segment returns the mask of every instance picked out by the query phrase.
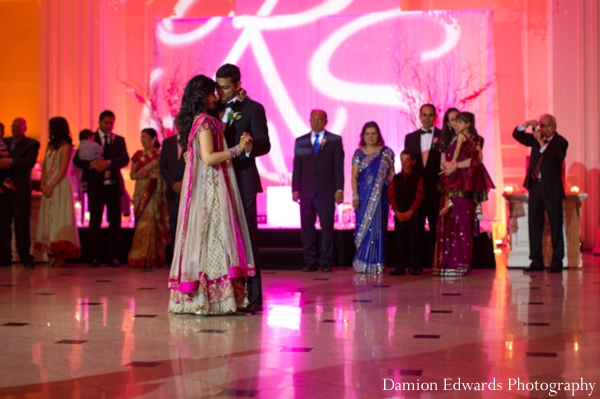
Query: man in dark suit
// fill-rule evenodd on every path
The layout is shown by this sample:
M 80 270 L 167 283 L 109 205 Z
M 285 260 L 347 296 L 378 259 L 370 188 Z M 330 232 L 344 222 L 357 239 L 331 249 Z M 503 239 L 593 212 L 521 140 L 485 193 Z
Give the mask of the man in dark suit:
M 342 140 L 340 136 L 324 130 L 327 123 L 327 113 L 322 110 L 312 110 L 310 116 L 311 132 L 296 139 L 293 164 L 292 187 L 293 200 L 300 203 L 301 225 L 301 234 L 304 257 L 306 264 L 302 271 L 307 272 L 317 271 L 320 265 L 322 272 L 329 273 L 334 262 L 334 245 L 333 241 L 335 204 L 343 202 L 344 175 L 343 167 L 344 155 Z M 317 251 L 317 236 L 315 225 L 317 214 L 320 221 L 322 234 L 320 251 Z
M 423 187 L 424 197 L 419 209 L 418 215 L 421 219 L 418 224 L 423 231 L 419 232 L 423 242 L 417 246 L 424 249 L 424 264 L 431 267 L 433 259 L 437 223 L 440 201 L 440 193 L 438 189 L 441 155 L 439 149 L 439 141 L 441 137 L 441 130 L 434 126 L 436 118 L 436 107 L 431 104 L 423 104 L 420 109 L 419 118 L 422 124 L 422 128 L 405 136 L 405 148 L 416 152 L 418 158 L 414 169 L 423 177 Z M 423 271 L 419 268 L 410 270 L 410 274 L 419 274 Z M 425 234 L 425 216 L 429 225 L 429 235 Z
M 119 262 L 121 227 L 121 200 L 123 180 L 120 170 L 130 162 L 124 138 L 113 133 L 115 118 L 113 111 L 105 110 L 99 116 L 99 127 L 95 134 L 94 140 L 104 147 L 103 159 L 84 161 L 76 154 L 73 160 L 74 164 L 83 171 L 87 179 L 88 208 L 90 213 L 90 221 L 88 231 L 88 244 L 91 260 L 88 267 L 94 268 L 100 266 L 99 258 L 102 251 L 100 237 L 100 231 L 103 211 L 106 204 L 109 225 L 108 240 L 108 251 L 109 267 L 121 267 Z M 104 181 L 104 171 L 110 168 L 111 172 L 111 181 Z
M 176 134 L 164 140 L 162 144 L 162 149 L 159 162 L 160 172 L 167 184 L 166 198 L 168 203 L 170 228 L 171 245 L 174 246 L 180 196 L 182 185 L 182 181 L 185 169 L 185 162 L 183 156 L 183 148 L 179 145 Z
M 10 156 L 0 159 L 0 169 L 7 171 L 5 178 L 12 180 L 12 184 L 6 185 L 2 183 L 3 193 L 0 193 L 0 266 L 11 266 L 12 257 L 11 242 L 12 236 L 11 225 L 14 220 L 14 225 L 17 248 L 20 260 L 26 268 L 34 268 L 34 258 L 31 254 L 30 249 L 31 244 L 30 227 L 31 199 L 31 171 L 35 164 L 38 156 L 40 144 L 37 140 L 26 137 L 27 124 L 25 118 L 15 118 L 12 124 L 12 137 L 5 140 Z
M 266 116 L 264 108 L 261 104 L 248 98 L 240 101 L 238 97 L 238 93 L 241 87 L 241 75 L 238 67 L 231 64 L 225 64 L 218 69 L 216 75 L 217 89 L 220 99 L 221 107 L 219 115 L 224 127 L 224 136 L 230 149 L 239 143 L 242 135 L 247 132 L 252 138 L 251 143 L 244 153 L 232 160 L 233 165 L 243 205 L 251 242 L 256 271 L 256 276 L 248 278 L 248 297 L 250 304 L 247 308 L 238 310 L 253 312 L 262 310 L 262 291 L 258 247 L 258 236 L 257 205 L 256 201 L 257 193 L 263 192 L 259 174 L 256 165 L 256 158 L 268 154 L 270 150 L 270 144 Z
M 553 252 L 549 273 L 562 273 L 564 255 L 563 218 L 563 201 L 565 195 L 562 177 L 562 167 L 568 147 L 568 141 L 556 132 L 556 120 L 553 115 L 545 114 L 537 121 L 533 120 L 526 122 L 515 129 L 512 136 L 520 143 L 531 148 L 531 155 L 524 183 L 524 187 L 529 190 L 528 208 L 529 212 L 528 221 L 531 265 L 524 270 L 527 272 L 544 270 L 544 264 L 542 250 L 542 241 L 546 211 L 549 219 Z M 532 133 L 525 132 L 530 125 L 532 129 Z

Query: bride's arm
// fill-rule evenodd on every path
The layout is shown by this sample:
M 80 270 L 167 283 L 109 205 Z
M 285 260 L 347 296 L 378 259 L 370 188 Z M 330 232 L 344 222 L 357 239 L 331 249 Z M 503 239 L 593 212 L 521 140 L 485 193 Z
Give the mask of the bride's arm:
M 204 164 L 208 166 L 214 166 L 231 159 L 241 153 L 242 144 L 245 144 L 247 140 L 243 138 L 240 142 L 240 144 L 226 151 L 214 151 L 213 135 L 213 131 L 209 129 L 201 130 L 199 134 L 199 139 L 201 158 Z

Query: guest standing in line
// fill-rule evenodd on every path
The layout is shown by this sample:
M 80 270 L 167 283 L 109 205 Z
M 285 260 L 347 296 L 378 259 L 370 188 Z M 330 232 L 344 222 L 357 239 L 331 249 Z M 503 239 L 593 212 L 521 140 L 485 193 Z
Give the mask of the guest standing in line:
M 90 219 L 88 231 L 88 244 L 90 248 L 90 257 L 89 268 L 95 268 L 100 266 L 100 256 L 103 251 L 100 234 L 103 210 L 106 204 L 109 225 L 108 234 L 108 248 L 104 251 L 108 254 L 109 266 L 114 267 L 120 267 L 119 259 L 121 235 L 121 202 L 123 179 L 120 170 L 130 162 L 124 138 L 113 133 L 115 118 L 114 112 L 106 110 L 99 115 L 99 127 L 95 134 L 95 142 L 103 146 L 104 150 L 103 160 L 98 159 L 91 161 L 82 160 L 77 152 L 73 160 L 74 164 L 83 171 L 88 182 L 88 207 L 90 214 Z M 104 178 L 104 172 L 110 168 L 111 172 L 111 180 L 116 180 L 116 184 L 107 184 Z
M 406 270 L 410 267 L 409 272 L 412 275 L 420 274 L 423 259 L 418 247 L 421 240 L 420 218 L 418 214 L 423 197 L 423 179 L 414 169 L 417 156 L 412 150 L 405 149 L 400 155 L 402 170 L 393 177 L 388 190 L 389 200 L 395 215 L 395 232 L 397 244 L 398 259 L 394 269 L 389 275 L 401 276 L 406 274 Z
M 357 273 L 381 274 L 385 271 L 387 255 L 387 235 L 389 208 L 387 191 L 389 182 L 395 174 L 394 163 L 394 153 L 390 148 L 386 147 L 379 128 L 376 122 L 367 122 L 363 127 L 360 137 L 360 148 L 355 151 L 352 160 L 352 174 L 353 206 L 356 212 L 356 225 L 354 235 L 356 251 L 353 261 L 353 268 Z
M 528 189 L 529 193 L 528 203 L 529 209 L 528 221 L 531 265 L 524 271 L 532 272 L 545 270 L 542 251 L 542 241 L 546 212 L 549 219 L 553 253 L 548 273 L 561 273 L 563 268 L 564 248 L 563 225 L 563 199 L 566 197 L 562 178 L 562 168 L 568 148 L 568 141 L 556 131 L 557 125 L 556 118 L 549 114 L 544 114 L 537 120 L 528 121 L 516 128 L 513 133 L 513 137 L 520 143 L 531 148 L 531 155 L 523 186 Z M 531 133 L 525 132 L 529 127 L 533 128 Z
M 0 168 L 0 194 L 4 193 L 6 189 L 14 189 L 13 184 L 11 180 L 6 173 L 6 171 Z M 4 140 L 5 131 L 5 127 L 3 123 L 0 123 L 0 158 L 8 158 L 9 156 L 8 146 L 6 144 Z
M 239 143 L 228 149 L 218 120 L 207 113 L 215 104 L 215 81 L 203 75 L 198 75 L 191 79 L 186 86 L 177 120 L 180 144 L 188 154 L 183 180 L 174 254 L 169 277 L 170 296 L 169 312 L 199 314 L 229 314 L 248 307 L 248 295 L 243 280 L 255 273 L 250 237 L 244 217 L 244 209 L 231 160 L 248 151 L 251 140 L 250 134 L 241 135 Z
M 4 170 L 7 175 L 4 181 L 11 180 L 9 186 L 4 185 L 4 193 L 0 193 L 0 266 L 10 266 L 12 262 L 12 252 L 11 245 L 12 233 L 11 226 L 14 222 L 15 236 L 19 257 L 25 268 L 34 268 L 34 258 L 31 254 L 30 220 L 31 208 L 31 170 L 35 165 L 39 151 L 40 144 L 37 140 L 26 137 L 27 124 L 26 119 L 18 117 L 13 122 L 11 127 L 12 137 L 5 140 L 8 151 L 8 157 L 0 158 L 0 170 Z
M 128 255 L 128 266 L 152 269 L 163 266 L 165 259 L 165 248 L 169 241 L 169 230 L 168 207 L 166 199 L 166 184 L 160 173 L 159 164 L 161 152 L 156 130 L 152 128 L 144 128 L 141 133 L 141 141 L 143 149 L 138 151 L 133 155 L 130 176 L 135 182 L 135 187 L 133 199 L 135 222 L 135 230 L 131 248 Z
M 481 147 L 481 141 L 475 127 L 475 116 L 469 112 L 460 112 L 457 117 L 457 138 L 446 149 L 441 165 L 445 190 L 453 205 L 447 209 L 445 215 L 451 213 L 451 217 L 443 219 L 444 223 L 438 223 L 437 230 L 433 275 L 445 277 L 456 277 L 465 275 L 470 270 L 472 257 L 473 243 L 473 229 L 476 204 L 487 200 L 489 190 L 493 189 L 494 185 L 482 162 Z M 454 160 L 455 152 L 460 143 L 460 154 Z
M 174 246 L 175 240 L 175 235 L 178 217 L 178 211 L 182 186 L 182 182 L 185 169 L 185 162 L 183 156 L 184 149 L 178 143 L 178 136 L 174 135 L 164 140 L 162 144 L 162 150 L 160 154 L 159 164 L 160 172 L 166 183 L 166 198 L 168 205 L 170 240 L 172 246 Z
M 251 249 L 253 254 L 256 270 L 256 274 L 247 278 L 249 306 L 244 310 L 248 312 L 262 311 L 263 301 L 258 246 L 257 194 L 263 191 L 256 163 L 256 158 L 268 154 L 271 147 L 268 132 L 266 115 L 263 105 L 248 98 L 240 97 L 241 81 L 241 73 L 237 66 L 230 64 L 224 64 L 217 70 L 216 77 L 217 89 L 221 104 L 219 115 L 227 145 L 232 148 L 239 144 L 242 136 L 246 134 L 250 136 L 247 146 L 248 150 L 233 159 L 232 162 L 244 209 L 245 217 L 252 245 Z
M 423 249 L 423 266 L 430 267 L 432 263 L 435 244 L 435 235 L 439 210 L 440 194 L 438 190 L 440 163 L 439 141 L 441 137 L 441 130 L 434 126 L 436 119 L 436 107 L 432 104 L 425 104 L 420 107 L 419 119 L 423 127 L 405 136 L 404 148 L 412 150 L 418 154 L 414 169 L 422 176 L 424 184 L 424 198 L 418 213 L 420 229 L 422 240 L 418 247 Z M 425 218 L 428 222 L 429 234 L 425 233 Z M 414 273 L 421 273 L 416 268 Z
M 344 173 L 343 168 L 344 154 L 342 140 L 340 136 L 325 130 L 328 121 L 326 111 L 316 109 L 311 111 L 310 118 L 311 132 L 297 138 L 295 142 L 292 181 L 292 200 L 300 203 L 301 225 L 301 235 L 304 259 L 306 264 L 302 271 L 307 272 L 317 271 L 320 266 L 323 273 L 331 273 L 334 260 L 334 245 L 333 241 L 335 205 L 343 202 Z M 315 225 L 317 214 L 320 221 L 322 234 L 320 250 L 317 250 L 317 235 Z
M 43 162 L 41 184 L 42 197 L 37 228 L 36 240 L 34 248 L 38 251 L 47 253 L 50 267 L 64 267 L 67 258 L 79 258 L 81 254 L 81 248 L 75 214 L 73 190 L 68 174 L 71 166 L 71 160 L 73 153 L 72 140 L 68 123 L 64 117 L 54 117 L 49 120 L 49 141 Z

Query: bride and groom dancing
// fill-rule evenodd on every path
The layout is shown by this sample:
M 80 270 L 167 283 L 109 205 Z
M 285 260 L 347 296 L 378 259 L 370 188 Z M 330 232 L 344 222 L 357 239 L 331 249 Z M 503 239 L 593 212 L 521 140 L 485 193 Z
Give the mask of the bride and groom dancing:
M 179 144 L 188 153 L 183 180 L 173 259 L 169 279 L 170 294 L 169 311 L 173 313 L 210 314 L 248 313 L 262 310 L 262 288 L 258 264 L 256 194 L 263 191 L 254 158 L 269 153 L 270 145 L 264 108 L 260 103 L 238 96 L 241 85 L 241 76 L 238 66 L 226 64 L 217 69 L 216 82 L 203 75 L 197 75 L 188 82 L 184 91 L 181 108 L 177 118 Z M 220 94 L 218 101 L 215 90 Z

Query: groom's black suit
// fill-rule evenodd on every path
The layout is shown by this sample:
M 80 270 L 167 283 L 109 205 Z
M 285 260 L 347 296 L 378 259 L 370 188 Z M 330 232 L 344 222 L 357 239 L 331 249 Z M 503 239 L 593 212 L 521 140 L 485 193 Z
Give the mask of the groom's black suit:
M 438 189 L 441 155 L 438 144 L 441 137 L 441 129 L 434 127 L 432 142 L 426 165 L 424 165 L 422 157 L 421 138 L 421 129 L 410 133 L 405 138 L 405 149 L 409 149 L 415 152 L 416 158 L 415 171 L 419 173 L 423 179 L 423 185 L 424 197 L 419 209 L 418 213 L 420 220 L 418 224 L 422 230 L 416 233 L 421 235 L 421 239 L 427 241 L 418 246 L 426 250 L 424 256 L 424 264 L 431 268 L 435 244 L 436 230 L 440 204 L 440 193 Z M 429 223 L 429 237 L 424 234 L 425 216 Z
M 344 154 L 341 136 L 325 131 L 321 147 L 316 158 L 311 140 L 311 132 L 296 139 L 293 165 L 292 186 L 292 192 L 298 192 L 300 200 L 301 224 L 301 233 L 304 257 L 307 265 L 329 267 L 333 265 L 334 257 L 333 234 L 334 230 L 335 196 L 336 191 L 344 189 L 344 173 L 343 168 Z M 317 250 L 315 222 L 318 213 L 322 232 L 321 249 L 317 257 Z
M 243 101 L 236 101 L 231 104 L 231 111 L 241 113 L 241 119 L 233 120 L 226 125 L 224 133 L 227 145 L 231 148 L 239 143 L 242 134 L 246 132 L 250 134 L 253 140 L 252 149 L 248 157 L 245 152 L 232 160 L 233 166 L 235 172 L 249 232 L 256 269 L 256 276 L 248 278 L 248 298 L 251 303 L 262 305 L 262 289 L 260 273 L 258 246 L 258 231 L 256 198 L 258 193 L 263 192 L 259 174 L 255 162 L 256 157 L 268 154 L 270 150 L 267 122 L 264 107 L 259 103 L 247 98 Z

